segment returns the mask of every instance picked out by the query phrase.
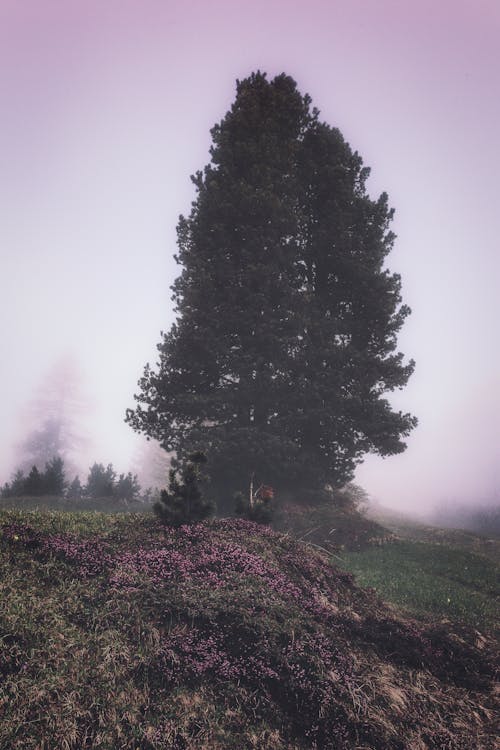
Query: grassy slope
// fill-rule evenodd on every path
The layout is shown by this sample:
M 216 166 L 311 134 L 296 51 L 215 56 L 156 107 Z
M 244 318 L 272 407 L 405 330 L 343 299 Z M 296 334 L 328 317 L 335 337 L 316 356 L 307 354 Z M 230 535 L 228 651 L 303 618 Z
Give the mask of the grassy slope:
M 374 517 L 395 535 L 395 543 L 376 548 L 367 546 L 359 550 L 350 550 L 342 555 L 344 567 L 352 572 L 360 585 L 373 587 L 385 598 L 415 615 L 436 618 L 445 618 L 466 623 L 481 630 L 493 630 L 498 628 L 498 564 L 500 560 L 500 540 L 487 538 L 465 531 L 432 527 L 386 511 Z
M 289 537 L 245 522 L 218 521 L 176 531 L 164 531 L 151 516 L 3 511 L 0 557 L 0 699 L 3 720 L 0 726 L 0 748 L 16 750 L 91 748 L 157 750 L 189 748 L 371 748 L 375 750 L 491 750 L 496 746 L 492 726 L 494 706 L 491 692 L 493 644 L 489 638 L 463 628 L 453 631 L 447 626 L 423 626 L 385 605 L 373 592 L 360 590 L 347 574 L 330 565 L 327 559 Z
M 282 528 L 292 528 L 298 537 L 324 549 L 334 556 L 335 562 L 353 573 L 359 585 L 373 588 L 389 601 L 413 615 L 435 619 L 447 618 L 468 624 L 479 629 L 495 629 L 498 624 L 498 564 L 500 560 L 500 540 L 486 538 L 467 531 L 437 528 L 413 521 L 407 517 L 388 511 L 370 516 L 348 509 L 326 506 L 307 508 L 292 505 L 280 520 Z
M 379 523 L 392 532 L 399 538 L 445 545 L 470 551 L 476 553 L 500 563 L 500 539 L 497 534 L 490 537 L 462 529 L 445 528 L 433 526 L 418 521 L 388 509 L 378 509 L 373 511 L 369 509 L 369 518 L 375 522 Z
M 498 567 L 489 559 L 465 550 L 449 548 L 445 545 L 411 541 L 406 540 L 379 548 L 368 548 L 364 550 L 345 554 L 344 566 L 355 575 L 356 580 L 360 585 L 373 587 L 386 599 L 416 615 L 427 615 L 461 621 L 479 629 L 494 629 L 498 623 L 498 605 L 494 597 L 498 589 Z

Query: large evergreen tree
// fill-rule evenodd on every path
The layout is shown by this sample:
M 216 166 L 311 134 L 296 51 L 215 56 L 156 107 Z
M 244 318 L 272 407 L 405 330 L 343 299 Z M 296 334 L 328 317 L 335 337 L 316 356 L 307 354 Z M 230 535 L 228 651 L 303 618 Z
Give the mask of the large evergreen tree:
M 395 237 L 388 229 L 392 215 L 385 194 L 373 202 L 364 188 L 369 172 L 338 131 L 321 122 L 308 97 L 300 95 L 293 79 L 282 74 L 269 82 L 261 72 L 237 83 L 237 97 L 229 113 L 212 131 L 211 163 L 193 178 L 198 193 L 189 218 L 179 218 L 177 260 L 184 270 L 172 286 L 178 319 L 158 346 L 160 356 L 157 370 L 146 365 L 135 409 L 126 413 L 131 427 L 156 439 L 183 458 L 195 450 L 205 450 L 212 482 L 219 490 L 244 488 L 250 475 L 281 488 L 287 485 L 340 485 L 351 479 L 356 465 L 368 450 L 384 455 L 400 452 L 416 420 L 411 415 L 394 412 L 383 394 L 405 384 L 413 369 L 396 350 L 396 335 L 409 311 L 401 302 L 399 277 L 383 267 Z

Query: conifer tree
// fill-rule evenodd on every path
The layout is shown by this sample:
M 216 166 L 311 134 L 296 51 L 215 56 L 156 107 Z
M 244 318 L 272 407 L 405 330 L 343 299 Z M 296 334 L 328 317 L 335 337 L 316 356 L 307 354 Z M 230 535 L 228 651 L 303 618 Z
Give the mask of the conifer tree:
M 355 466 L 369 450 L 385 455 L 405 450 L 403 439 L 417 423 L 413 416 L 393 411 L 383 394 L 405 384 L 413 369 L 396 350 L 396 335 L 409 311 L 401 302 L 399 277 L 385 269 L 384 261 L 395 239 L 388 227 L 393 216 L 385 194 L 375 201 L 368 196 L 365 185 L 369 172 L 338 131 L 321 121 L 308 96 L 301 96 L 293 79 L 283 74 L 269 82 L 265 74 L 257 73 L 238 83 L 235 102 L 220 124 L 212 128 L 211 164 L 192 178 L 198 192 L 189 218 L 179 218 L 177 259 L 183 270 L 172 287 L 178 320 L 160 341 L 157 369 L 146 365 L 135 409 L 127 411 L 127 420 L 134 429 L 159 440 L 165 449 L 176 452 L 181 461 L 193 450 L 205 450 L 212 484 L 230 498 L 232 491 L 245 488 L 250 476 L 277 487 L 339 485 L 351 480 Z
M 86 489 L 86 493 L 91 499 L 105 498 L 109 498 L 113 496 L 115 488 L 116 473 L 111 463 L 105 468 L 103 464 L 95 462 L 90 468 L 87 480 Z
M 43 475 L 40 474 L 36 465 L 33 466 L 25 481 L 24 491 L 26 495 L 33 496 L 37 496 L 42 495 L 44 491 L 43 480 Z
M 201 476 L 201 465 L 207 461 L 203 453 L 198 452 L 190 456 L 179 472 L 172 468 L 169 473 L 169 489 L 161 491 L 160 500 L 154 504 L 154 511 L 164 523 L 175 527 L 185 524 L 201 521 L 212 515 L 215 509 L 214 504 L 204 497 L 200 484 Z
M 58 456 L 54 456 L 45 466 L 45 471 L 42 476 L 42 480 L 45 493 L 59 496 L 63 495 L 66 485 L 63 459 Z
M 128 472 L 127 474 L 121 473 L 115 485 L 114 494 L 118 499 L 129 501 L 135 500 L 139 496 L 141 489 L 137 475 Z
M 78 475 L 74 477 L 67 490 L 67 498 L 74 500 L 79 500 L 83 497 L 84 493 L 84 489 L 81 484 L 79 476 Z

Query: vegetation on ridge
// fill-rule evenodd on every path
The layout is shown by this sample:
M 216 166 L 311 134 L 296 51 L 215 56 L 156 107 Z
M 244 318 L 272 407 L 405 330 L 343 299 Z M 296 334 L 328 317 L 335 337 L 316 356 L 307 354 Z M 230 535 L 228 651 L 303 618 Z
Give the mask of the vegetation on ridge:
M 381 750 L 466 750 L 494 750 L 492 683 L 494 665 L 490 637 L 462 627 L 453 631 L 448 624 L 424 625 L 396 613 L 372 592 L 357 588 L 350 575 L 331 565 L 327 558 L 289 536 L 243 520 L 216 520 L 174 529 L 161 525 L 153 516 L 3 512 L 0 564 L 2 712 L 0 747 L 27 750 L 48 747 L 159 750 L 187 748 L 352 748 L 359 746 Z

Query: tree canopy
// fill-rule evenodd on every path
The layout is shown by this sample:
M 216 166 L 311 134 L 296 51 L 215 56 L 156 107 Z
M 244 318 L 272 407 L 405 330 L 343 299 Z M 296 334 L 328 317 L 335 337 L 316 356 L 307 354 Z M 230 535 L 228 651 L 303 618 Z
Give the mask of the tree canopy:
M 236 99 L 223 120 L 212 129 L 211 163 L 192 178 L 197 192 L 189 217 L 179 217 L 177 261 L 183 269 L 172 287 L 177 319 L 169 332 L 161 335 L 157 368 L 146 365 L 134 409 L 127 410 L 126 420 L 134 429 L 153 438 L 182 459 L 197 449 L 205 452 L 213 485 L 232 490 L 245 488 L 251 475 L 276 487 L 342 485 L 351 479 L 356 465 L 368 451 L 387 456 L 405 450 L 404 440 L 416 423 L 414 416 L 394 411 L 384 394 L 405 385 L 415 365 L 397 351 L 397 334 L 410 311 L 402 302 L 400 277 L 384 267 L 395 238 L 389 228 L 393 213 L 385 193 L 373 201 L 365 189 L 369 171 L 338 130 L 321 121 L 308 96 L 300 93 L 295 82 L 284 73 L 270 81 L 260 71 L 237 83 Z

